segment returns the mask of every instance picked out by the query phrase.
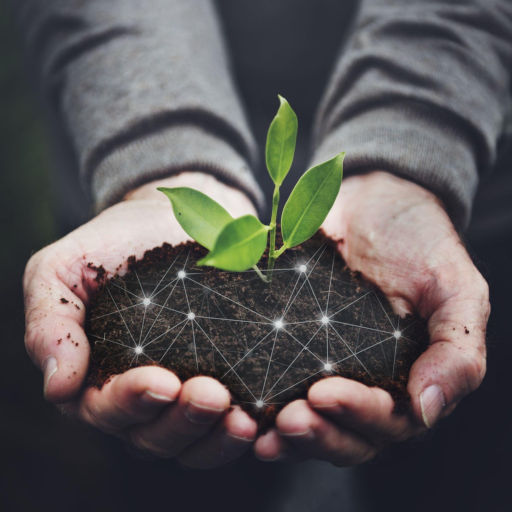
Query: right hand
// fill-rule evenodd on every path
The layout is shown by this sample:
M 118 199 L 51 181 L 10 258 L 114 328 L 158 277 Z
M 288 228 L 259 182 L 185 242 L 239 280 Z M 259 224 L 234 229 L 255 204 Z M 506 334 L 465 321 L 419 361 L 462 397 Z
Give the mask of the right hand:
M 157 186 L 190 186 L 206 192 L 235 216 L 255 212 L 251 202 L 244 194 L 221 183 L 211 176 L 195 173 L 184 173 L 179 175 L 145 185 L 133 191 L 121 202 L 104 211 L 92 220 L 34 255 L 27 264 L 23 280 L 26 321 L 25 346 L 32 360 L 44 372 L 44 394 L 47 400 L 60 405 L 86 422 L 102 430 L 125 438 L 137 447 L 162 457 L 175 457 L 187 466 L 204 468 L 217 466 L 239 457 L 251 444 L 257 433 L 257 423 L 238 407 L 230 408 L 230 394 L 220 382 L 208 377 L 194 377 L 183 383 L 171 372 L 159 367 L 139 367 L 115 376 L 100 389 L 83 387 L 88 368 L 90 346 L 84 330 L 87 303 L 97 287 L 95 280 L 96 273 L 88 267 L 89 263 L 103 266 L 109 274 L 114 274 L 131 254 L 140 259 L 145 251 L 166 242 L 175 245 L 187 240 L 187 236 L 174 218 L 169 202 L 165 196 L 156 190 Z M 69 301 L 63 304 L 61 297 Z

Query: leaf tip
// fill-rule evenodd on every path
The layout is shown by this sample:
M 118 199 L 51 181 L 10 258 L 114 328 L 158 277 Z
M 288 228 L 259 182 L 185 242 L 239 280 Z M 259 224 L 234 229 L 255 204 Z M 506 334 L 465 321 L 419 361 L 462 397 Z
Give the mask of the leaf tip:
M 156 190 L 160 191 L 170 199 L 171 199 L 171 195 L 173 191 L 173 189 L 172 188 L 164 187 L 157 187 Z

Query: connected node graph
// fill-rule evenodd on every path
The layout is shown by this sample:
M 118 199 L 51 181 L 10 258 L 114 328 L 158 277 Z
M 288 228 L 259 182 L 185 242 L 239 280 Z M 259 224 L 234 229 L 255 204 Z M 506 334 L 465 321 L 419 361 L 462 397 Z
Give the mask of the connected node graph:
M 338 375 L 393 380 L 401 370 L 399 355 L 417 344 L 413 317 L 402 319 L 395 315 L 380 293 L 343 269 L 343 262 L 330 246 L 320 243 L 309 256 L 303 251 L 291 252 L 278 260 L 271 285 L 264 284 L 254 271 L 231 274 L 195 267 L 190 247 L 178 248 L 172 260 L 162 262 L 150 271 L 147 266 L 135 267 L 125 276 L 114 278 L 107 282 L 101 307 L 92 312 L 88 335 L 95 344 L 92 352 L 101 350 L 102 361 L 109 357 L 122 359 L 125 368 L 150 363 L 165 366 L 184 378 L 199 374 L 212 375 L 226 384 L 239 401 L 258 409 L 287 402 L 320 377 Z

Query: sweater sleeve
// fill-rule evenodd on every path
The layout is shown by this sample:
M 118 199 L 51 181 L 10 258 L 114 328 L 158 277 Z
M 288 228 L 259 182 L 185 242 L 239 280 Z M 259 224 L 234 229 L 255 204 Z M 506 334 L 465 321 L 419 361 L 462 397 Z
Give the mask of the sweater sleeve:
M 215 10 L 210 0 L 152 0 L 146 3 L 135 0 L 27 0 L 18 3 L 19 17 L 30 51 L 37 62 L 45 94 L 65 126 L 76 154 L 82 179 L 99 211 L 118 200 L 129 190 L 146 182 L 186 170 L 207 172 L 247 193 L 258 207 L 262 206 L 262 194 L 251 172 L 255 157 L 255 145 L 232 79 Z
M 512 69 L 512 2 L 505 0 L 426 1 L 422 0 L 364 0 L 361 5 L 354 29 L 336 66 L 316 117 L 314 162 L 321 161 L 344 149 L 347 153 L 345 164 L 346 174 L 382 169 L 412 180 L 433 191 L 443 202 L 456 226 L 463 229 L 468 223 L 479 174 L 491 168 L 496 158 L 497 141 L 503 128 L 510 99 L 510 73 Z

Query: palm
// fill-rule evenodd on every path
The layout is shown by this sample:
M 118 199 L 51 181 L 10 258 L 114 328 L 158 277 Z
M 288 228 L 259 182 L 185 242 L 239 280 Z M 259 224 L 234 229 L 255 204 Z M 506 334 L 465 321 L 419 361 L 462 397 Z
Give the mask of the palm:
M 429 289 L 435 280 L 441 278 L 441 274 L 453 273 L 455 266 L 460 267 L 461 257 L 465 265 L 461 270 L 472 273 L 476 273 L 448 217 L 439 202 L 428 192 L 420 187 L 382 173 L 374 182 L 361 178 L 347 181 L 338 201 L 324 224 L 324 229 L 329 236 L 339 241 L 338 247 L 351 269 L 361 271 L 366 277 L 380 287 L 395 307 L 397 313 L 405 314 L 416 308 L 425 318 L 431 314 L 443 297 L 431 293 L 438 290 Z
M 155 191 L 156 185 L 175 186 L 187 180 L 209 189 L 235 215 L 254 211 L 251 204 L 240 192 L 222 185 L 211 177 L 184 174 L 137 190 L 129 200 L 117 204 L 57 242 L 33 256 L 27 266 L 24 278 L 26 309 L 26 347 L 34 362 L 41 367 L 45 375 L 45 395 L 48 400 L 62 404 L 68 410 L 98 428 L 129 439 L 138 447 L 159 455 L 179 457 L 183 463 L 194 466 L 211 467 L 234 459 L 246 450 L 256 434 L 256 423 L 237 407 L 230 408 L 230 394 L 219 382 L 207 377 L 195 377 L 182 384 L 174 374 L 162 368 L 152 367 L 136 368 L 114 377 L 99 390 L 94 388 L 83 389 L 89 358 L 89 344 L 84 331 L 85 308 L 97 285 L 95 266 L 101 266 L 110 274 L 123 271 L 129 256 L 141 257 L 145 251 L 166 242 L 175 246 L 188 238 L 172 217 L 169 201 Z
M 364 461 L 374 455 L 383 444 L 407 438 L 434 424 L 438 418 L 449 413 L 463 396 L 478 387 L 485 372 L 485 328 L 489 311 L 487 285 L 470 260 L 441 204 L 431 193 L 412 183 L 383 172 L 376 172 L 366 175 L 349 178 L 343 183 L 339 197 L 323 225 L 324 232 L 334 240 L 350 268 L 360 271 L 386 294 L 398 314 L 405 314 L 414 310 L 427 319 L 431 345 L 412 367 L 408 386 L 413 412 L 410 416 L 399 416 L 393 413 L 394 405 L 390 395 L 382 390 L 337 377 L 328 378 L 311 386 L 307 401 L 297 401 L 286 407 L 277 418 L 277 428 L 258 440 L 255 453 L 264 458 L 271 458 L 290 450 L 344 464 Z
M 122 202 L 105 211 L 89 222 L 70 234 L 65 239 L 76 249 L 66 254 L 67 264 L 70 268 L 79 265 L 87 277 L 87 265 L 91 263 L 103 266 L 107 272 L 114 273 L 120 270 L 119 265 L 125 265 L 128 256 L 133 255 L 138 258 L 147 250 L 161 245 L 165 242 L 175 245 L 188 239 L 187 235 L 181 229 L 173 217 L 168 203 L 156 200 L 137 200 Z

